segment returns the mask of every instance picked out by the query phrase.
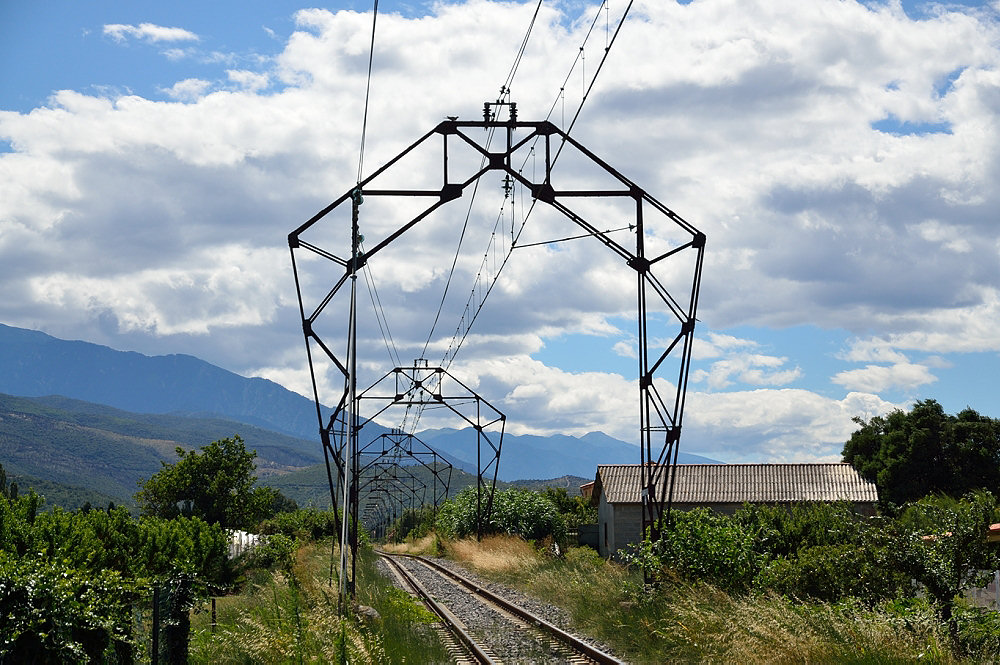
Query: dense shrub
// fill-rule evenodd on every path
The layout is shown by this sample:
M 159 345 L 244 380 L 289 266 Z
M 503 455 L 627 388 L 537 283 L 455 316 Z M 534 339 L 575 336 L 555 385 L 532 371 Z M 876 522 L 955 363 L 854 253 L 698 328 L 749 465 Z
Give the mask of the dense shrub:
M 846 543 L 837 545 L 820 545 L 803 548 L 793 557 L 773 559 L 761 572 L 757 582 L 757 586 L 795 597 L 835 602 L 848 598 L 857 598 L 869 604 L 895 596 L 907 580 L 887 567 L 885 553 L 881 550 Z
M 654 575 L 675 574 L 687 581 L 704 581 L 728 591 L 744 591 L 750 588 L 766 561 L 765 556 L 756 549 L 757 542 L 753 533 L 742 528 L 739 523 L 728 517 L 715 514 L 705 507 L 672 513 L 672 527 L 665 530 L 660 541 L 653 543 L 646 541 L 626 550 L 625 563 L 637 564 Z
M 570 496 L 566 488 L 558 487 L 547 487 L 541 494 L 551 501 L 565 521 L 568 528 L 575 529 L 581 524 L 592 524 L 598 522 L 597 506 L 591 505 L 590 500 L 580 496 Z
M 848 503 L 802 503 L 785 506 L 748 504 L 731 516 L 734 522 L 754 536 L 757 549 L 769 558 L 792 557 L 801 549 L 819 546 L 848 544 L 861 545 L 868 530 L 869 521 L 857 514 Z
M 509 489 L 495 493 L 491 515 L 483 515 L 484 534 L 504 533 L 519 536 L 528 540 L 539 540 L 550 537 L 558 541 L 565 540 L 566 527 L 564 521 L 551 501 L 536 492 L 525 490 Z M 459 538 L 477 534 L 477 498 L 476 489 L 470 487 L 445 503 L 439 510 L 436 525 L 442 534 Z M 487 503 L 484 496 L 481 504 L 484 514 Z
M 419 508 L 405 510 L 391 526 L 387 535 L 388 539 L 399 543 L 408 538 L 420 538 L 430 533 L 434 526 L 437 515 L 436 507 L 430 505 L 424 505 Z
M 133 607 L 156 584 L 171 589 L 183 588 L 183 593 L 173 593 L 169 616 L 184 620 L 195 599 L 230 583 L 234 574 L 226 557 L 228 540 L 222 528 L 195 518 L 160 519 L 154 518 L 133 519 L 124 508 L 68 512 L 58 507 L 39 513 L 40 497 L 30 494 L 15 498 L 0 497 L 0 637 L 0 662 L 24 662 L 20 654 L 32 654 L 28 662 L 106 662 L 105 651 L 112 649 L 118 662 L 128 662 L 135 655 Z M 171 627 L 166 636 L 180 633 Z M 177 641 L 187 641 L 186 631 Z
M 288 512 L 279 513 L 259 524 L 257 532 L 265 535 L 282 534 L 290 538 L 297 538 L 303 540 L 318 540 L 336 535 L 341 527 L 341 520 L 337 513 L 331 510 L 318 510 L 312 507 Z
M 959 647 L 969 656 L 974 657 L 978 654 L 1000 654 L 1000 615 L 997 611 L 978 608 L 958 607 L 954 613 Z
M 128 663 L 133 650 L 131 642 L 132 608 L 137 596 L 135 583 L 124 578 L 118 571 L 82 570 L 68 567 L 61 561 L 42 558 L 18 558 L 0 551 L 0 662 L 107 662 L 113 659 Z
M 995 498 L 989 492 L 976 492 L 951 505 L 932 499 L 916 502 L 906 509 L 897 523 L 893 552 L 895 568 L 923 585 L 941 619 L 948 624 L 953 640 L 959 640 L 959 623 L 953 615 L 956 596 L 967 588 L 985 585 L 991 576 L 990 571 L 1000 568 L 1000 549 L 987 541 L 989 525 L 996 515 L 997 506 Z
M 264 568 L 279 568 L 283 570 L 290 570 L 294 561 L 294 556 L 298 546 L 298 541 L 281 533 L 269 535 L 264 543 L 250 550 L 247 556 L 248 565 Z

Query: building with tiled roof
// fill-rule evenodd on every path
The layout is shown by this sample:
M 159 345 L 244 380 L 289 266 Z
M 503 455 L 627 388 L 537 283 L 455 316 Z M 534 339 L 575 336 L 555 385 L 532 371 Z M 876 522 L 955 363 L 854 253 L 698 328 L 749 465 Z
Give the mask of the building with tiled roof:
M 732 513 L 746 503 L 758 503 L 778 505 L 805 502 L 849 502 L 862 514 L 873 514 L 878 498 L 875 486 L 862 478 L 848 463 L 826 464 L 684 464 L 676 466 L 672 509 L 684 510 L 704 506 L 723 513 Z M 639 465 L 598 465 L 590 500 L 598 506 L 599 552 L 604 556 L 610 556 L 626 545 L 640 540 L 642 518 L 640 492 L 641 481 Z

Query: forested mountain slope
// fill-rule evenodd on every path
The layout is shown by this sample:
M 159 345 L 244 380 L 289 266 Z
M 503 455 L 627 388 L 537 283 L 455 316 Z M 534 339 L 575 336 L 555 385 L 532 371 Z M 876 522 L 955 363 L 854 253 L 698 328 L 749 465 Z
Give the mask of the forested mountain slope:
M 0 325 L 0 393 L 31 397 L 58 395 L 104 404 L 135 413 L 177 413 L 226 418 L 309 439 L 317 438 L 317 418 L 313 401 L 290 391 L 276 383 L 260 378 L 246 378 L 189 355 L 148 356 L 134 352 L 125 352 L 86 342 L 61 340 L 41 332 Z
M 10 474 L 22 474 L 65 485 L 77 486 L 108 495 L 123 503 L 130 503 L 140 478 L 146 478 L 161 468 L 160 461 L 176 461 L 175 447 L 198 448 L 215 440 L 238 434 L 258 453 L 258 470 L 264 474 L 299 469 L 322 461 L 321 452 L 317 444 L 242 423 L 217 419 L 130 413 L 110 407 L 61 397 L 27 398 L 0 394 L 0 461 Z

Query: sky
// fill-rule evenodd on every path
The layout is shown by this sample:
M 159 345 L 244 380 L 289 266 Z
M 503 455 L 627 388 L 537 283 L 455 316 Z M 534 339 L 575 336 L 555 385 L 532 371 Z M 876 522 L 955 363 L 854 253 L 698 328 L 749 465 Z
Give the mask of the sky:
M 836 461 L 858 418 L 869 418 L 932 397 L 951 414 L 968 407 L 997 418 L 1000 333 L 1000 3 L 697 0 L 685 3 L 635 0 L 572 130 L 572 137 L 708 236 L 681 449 L 727 462 Z M 372 4 L 358 0 L 312 5 L 289 1 L 153 2 L 7 0 L 0 5 L 0 322 L 150 355 L 188 353 L 245 376 L 264 376 L 307 396 L 312 392 L 286 235 L 355 185 L 360 164 L 366 177 L 448 116 L 477 120 L 506 80 L 537 2 L 380 2 L 369 79 Z M 523 190 L 506 200 L 497 174 L 482 177 L 479 192 L 402 236 L 359 280 L 359 360 L 364 380 L 423 356 L 436 365 L 451 342 L 478 275 L 497 283 L 448 371 L 507 415 L 507 432 L 580 435 L 598 430 L 633 443 L 639 439 L 634 274 L 593 238 L 546 244 L 573 234 L 550 214 L 526 215 Z M 627 5 L 543 1 L 510 88 L 521 120 L 545 119 L 567 127 Z M 361 230 L 374 239 L 399 223 L 405 206 L 371 201 L 361 207 Z M 514 250 L 501 273 L 490 241 L 497 218 L 539 246 Z M 430 149 L 390 175 L 405 183 L 425 180 L 441 166 Z M 317 242 L 338 256 L 350 255 L 341 218 L 316 230 Z M 316 376 L 324 402 L 336 401 L 343 379 L 322 367 Z M 579 160 L 568 160 L 553 172 L 581 184 L 594 174 Z M 306 289 L 321 290 L 338 276 L 321 270 L 305 274 Z M 609 229 L 628 225 L 627 213 L 597 206 Z M 650 345 L 662 347 L 668 327 L 654 311 Z M 655 218 L 649 233 L 667 243 L 671 224 Z M 346 337 L 346 317 L 339 297 L 333 315 Z M 361 141 L 367 85 L 370 92 L 362 162 Z

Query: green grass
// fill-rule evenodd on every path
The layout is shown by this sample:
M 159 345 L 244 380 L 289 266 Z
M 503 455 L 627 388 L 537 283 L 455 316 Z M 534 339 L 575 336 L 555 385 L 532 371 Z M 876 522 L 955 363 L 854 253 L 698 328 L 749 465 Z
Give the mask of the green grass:
M 376 609 L 378 617 L 366 617 L 352 611 L 345 618 L 339 617 L 337 583 L 328 584 L 330 545 L 316 543 L 300 548 L 290 571 L 253 571 L 241 594 L 217 600 L 217 629 L 212 633 L 209 612 L 199 612 L 193 617 L 189 662 L 219 665 L 231 663 L 309 663 L 313 662 L 390 663 L 439 663 L 448 661 L 448 656 L 431 627 L 434 617 L 378 573 L 373 552 L 364 549 L 358 561 L 358 603 Z
M 589 548 L 570 548 L 561 560 L 538 555 L 530 564 L 511 569 L 475 565 L 473 554 L 446 545 L 448 554 L 474 568 L 479 574 L 516 586 L 528 593 L 567 609 L 577 630 L 601 640 L 628 662 L 643 663 L 679 662 L 684 663 L 736 662 L 748 665 L 755 663 L 963 663 L 1000 662 L 1000 656 L 990 653 L 953 654 L 946 631 L 939 625 L 927 603 L 912 603 L 904 609 L 890 605 L 870 609 L 857 604 L 804 603 L 772 594 L 730 595 L 708 585 L 673 583 L 656 588 L 644 587 L 639 573 L 605 561 Z M 493 562 L 499 560 L 497 539 L 488 543 Z M 523 557 L 524 544 L 514 542 L 510 549 Z

